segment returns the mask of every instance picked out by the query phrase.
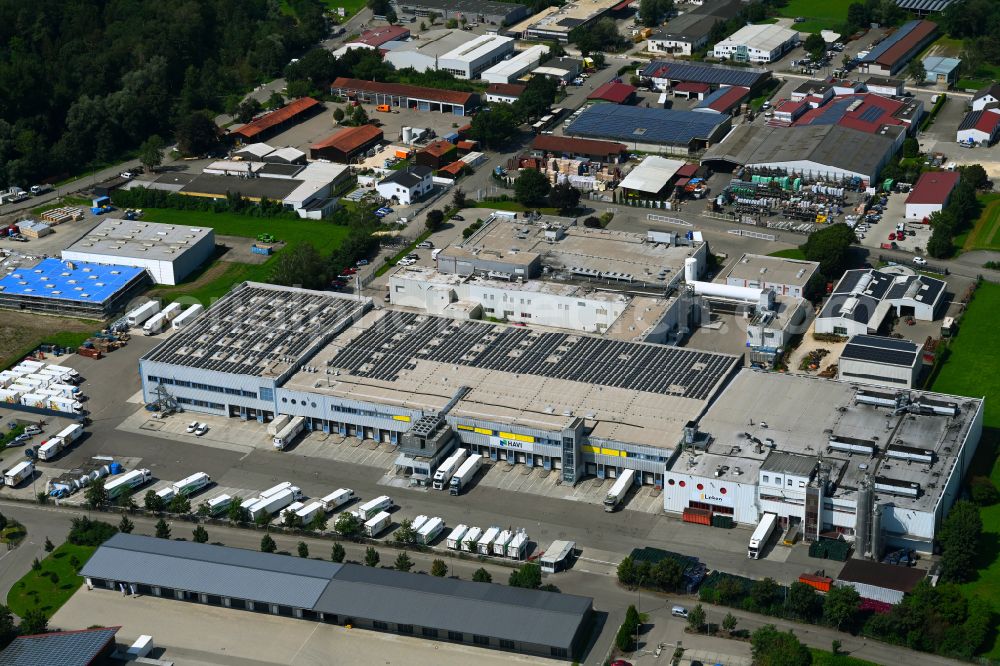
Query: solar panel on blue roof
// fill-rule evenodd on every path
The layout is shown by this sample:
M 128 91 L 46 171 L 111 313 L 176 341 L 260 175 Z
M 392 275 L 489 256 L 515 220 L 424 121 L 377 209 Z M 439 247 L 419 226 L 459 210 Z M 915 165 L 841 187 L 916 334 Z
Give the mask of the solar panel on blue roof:
M 692 111 L 681 111 L 612 105 L 596 105 L 587 109 L 567 129 L 567 134 L 645 141 L 685 144 L 696 138 L 704 138 L 711 134 L 716 127 L 730 117 L 723 114 L 708 114 Z
M 881 117 L 883 113 L 883 110 L 876 106 L 868 106 L 859 116 L 859 120 L 866 122 L 873 122 Z
M 766 77 L 769 73 L 750 70 L 708 66 L 688 63 L 655 61 L 643 69 L 643 75 L 647 77 L 661 78 L 700 83 L 752 87 L 762 78 Z
M 847 109 L 855 100 L 853 97 L 844 99 L 836 100 L 827 104 L 825 109 L 812 120 L 811 125 L 833 125 L 840 121 Z
M 920 21 L 914 20 L 908 22 L 902 26 L 895 32 L 884 40 L 877 46 L 871 50 L 869 54 L 862 59 L 862 62 L 873 62 L 912 31 Z

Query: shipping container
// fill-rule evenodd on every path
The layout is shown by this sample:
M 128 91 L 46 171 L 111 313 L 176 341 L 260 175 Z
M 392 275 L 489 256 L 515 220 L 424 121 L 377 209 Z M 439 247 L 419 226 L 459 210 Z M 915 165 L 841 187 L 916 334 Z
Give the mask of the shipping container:
M 697 508 L 685 508 L 682 514 L 682 518 L 683 522 L 699 524 L 709 526 L 711 523 L 712 512 L 710 510 Z
M 105 487 L 109 500 L 113 500 L 128 491 L 139 487 L 148 482 L 152 478 L 149 469 L 136 469 L 116 477 L 112 480 L 106 482 Z
M 354 492 L 350 489 L 341 488 L 322 498 L 323 505 L 326 511 L 332 511 L 336 509 L 354 498 Z
M 457 550 L 461 547 L 463 538 L 469 530 L 468 526 L 461 524 L 453 529 L 446 538 L 446 544 L 449 549 Z
M 375 537 L 391 524 L 391 516 L 388 512 L 382 511 L 364 523 L 364 528 L 365 534 L 371 538 Z
M 833 579 L 828 577 L 811 574 L 801 574 L 798 580 L 822 592 L 829 592 L 833 584 Z
M 151 317 L 160 311 L 160 303 L 157 301 L 149 301 L 129 312 L 126 316 L 127 323 L 131 328 L 142 324 Z
M 31 461 L 25 460 L 15 465 L 4 472 L 4 485 L 11 487 L 16 487 L 24 480 L 30 478 L 34 472 L 34 467 Z

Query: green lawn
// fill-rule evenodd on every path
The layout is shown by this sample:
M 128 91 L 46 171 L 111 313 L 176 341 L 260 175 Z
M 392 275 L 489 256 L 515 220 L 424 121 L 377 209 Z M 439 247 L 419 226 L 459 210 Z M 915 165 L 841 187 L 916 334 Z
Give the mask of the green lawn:
M 259 233 L 269 233 L 287 244 L 285 248 L 309 241 L 322 253 L 326 254 L 341 243 L 350 231 L 345 226 L 319 220 L 261 218 L 229 213 L 217 213 L 170 209 L 144 209 L 143 220 L 175 224 L 211 226 L 217 235 L 241 237 L 255 239 Z M 277 253 L 262 264 L 246 264 L 217 260 L 193 274 L 180 285 L 157 288 L 151 292 L 151 296 L 172 300 L 182 297 L 190 297 L 207 306 L 214 300 L 226 294 L 234 285 L 246 281 L 266 282 Z
M 11 611 L 22 617 L 28 610 L 40 609 L 50 618 L 75 592 L 83 582 L 83 578 L 77 575 L 70 561 L 74 556 L 79 562 L 79 566 L 83 566 L 97 548 L 89 546 L 77 546 L 67 542 L 58 547 L 41 562 L 42 568 L 38 571 L 31 570 L 12 587 L 7 598 L 7 604 Z M 57 582 L 53 582 L 50 576 L 53 572 L 58 576 Z
M 980 201 L 983 205 L 983 209 L 979 218 L 974 225 L 971 231 L 962 234 L 955 238 L 955 244 L 961 251 L 980 250 L 1000 250 L 1000 194 L 988 194 L 980 197 Z
M 791 248 L 789 249 L 781 250 L 770 253 L 768 256 L 778 257 L 788 259 L 801 260 L 805 260 L 806 258 L 802 250 L 798 248 Z
M 824 29 L 831 30 L 847 21 L 847 9 L 853 0 L 824 0 L 820 2 L 816 0 L 788 0 L 787 4 L 778 10 L 781 16 L 793 18 L 800 17 L 806 18 L 806 22 L 794 24 L 794 29 L 804 32 L 819 32 Z
M 814 648 L 810 648 L 813 657 L 812 666 L 877 666 L 876 663 L 842 654 L 834 655 L 830 652 Z
M 529 209 L 522 204 L 515 201 L 478 201 L 474 203 L 474 207 L 479 208 L 498 210 L 513 212 L 525 212 L 529 210 L 536 210 L 545 215 L 558 215 L 557 209 L 549 207 L 533 207 Z
M 87 326 L 85 331 L 59 331 L 53 332 L 44 330 L 43 326 L 30 330 L 36 332 L 25 331 L 23 338 L 19 340 L 17 348 L 5 349 L 0 349 L 0 369 L 9 367 L 37 349 L 41 344 L 50 344 L 61 347 L 77 348 L 87 339 L 104 327 L 104 323 L 99 321 L 85 320 L 75 320 Z
M 933 391 L 978 397 L 986 395 L 982 439 L 971 468 L 980 474 L 989 473 L 994 482 L 1000 486 L 1000 467 L 996 456 L 1000 435 L 1000 350 L 997 346 L 995 329 L 996 313 L 1000 311 L 1000 285 L 986 282 L 981 285 L 961 322 L 958 334 L 950 346 L 950 355 L 933 383 Z M 1000 504 L 982 509 L 981 514 L 984 527 L 983 547 L 978 555 L 979 579 L 962 587 L 966 594 L 980 596 L 992 603 L 995 614 L 1000 612 L 1000 513 Z M 987 649 L 987 657 L 1000 660 L 1000 640 Z

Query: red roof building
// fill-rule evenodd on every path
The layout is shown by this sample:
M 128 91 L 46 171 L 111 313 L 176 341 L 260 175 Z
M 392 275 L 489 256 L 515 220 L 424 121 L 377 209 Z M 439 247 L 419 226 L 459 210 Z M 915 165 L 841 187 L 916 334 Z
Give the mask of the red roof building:
M 708 96 L 697 108 L 702 109 L 709 109 L 718 113 L 729 114 L 738 108 L 749 95 L 750 89 L 746 87 L 738 86 L 729 86 L 720 89 Z
M 457 91 L 436 89 L 404 84 L 376 82 L 343 77 L 339 77 L 329 86 L 332 94 L 378 105 L 382 104 L 422 111 L 436 111 L 461 116 L 470 113 L 480 102 L 477 94 Z
M 467 165 L 463 162 L 459 160 L 442 167 L 438 171 L 438 175 L 441 176 L 456 179 L 460 176 Z
M 411 33 L 409 29 L 405 27 L 397 25 L 391 25 L 365 31 L 357 38 L 351 41 L 352 44 L 363 44 L 373 48 L 377 48 L 390 41 L 399 41 L 409 39 Z
M 383 141 L 383 131 L 376 126 L 367 124 L 357 127 L 346 128 L 339 131 L 317 143 L 310 146 L 310 156 L 312 160 L 325 159 L 340 163 L 349 164 L 357 157 Z
M 491 102 L 496 101 L 512 103 L 523 93 L 526 87 L 525 85 L 515 84 L 494 83 L 487 88 L 486 95 L 487 101 Z
M 445 140 L 437 140 L 427 145 L 423 150 L 418 151 L 415 157 L 416 163 L 422 165 L 435 169 L 439 169 L 446 165 L 454 161 L 457 154 L 457 148 L 455 144 Z
M 310 97 L 304 97 L 295 100 L 276 110 L 262 116 L 231 132 L 231 135 L 245 140 L 262 141 L 268 136 L 276 133 L 291 122 L 299 122 L 313 112 L 318 111 L 322 106 L 320 102 Z
M 536 156 L 544 157 L 547 153 L 563 157 L 585 159 L 598 162 L 617 162 L 627 155 L 627 147 L 620 143 L 598 140 L 574 138 L 553 135 L 539 134 L 533 140 L 531 146 L 532 151 Z
M 905 202 L 907 219 L 921 219 L 941 210 L 947 205 L 952 192 L 960 180 L 960 173 L 956 171 L 945 171 L 941 172 L 925 172 L 921 175 L 916 184 L 909 194 Z
M 936 36 L 938 27 L 936 23 L 926 20 L 910 21 L 900 27 L 895 33 L 884 40 L 887 44 L 878 45 L 867 57 L 862 59 L 861 67 L 870 72 L 883 74 L 889 76 L 896 74 Z
M 672 87 L 675 96 L 680 93 L 689 98 L 696 97 L 700 99 L 711 91 L 711 86 L 706 83 L 702 83 L 687 81 L 683 81 Z
M 612 80 L 600 86 L 587 97 L 587 100 L 604 101 L 616 104 L 625 104 L 633 102 L 636 94 L 636 88 L 618 81 Z

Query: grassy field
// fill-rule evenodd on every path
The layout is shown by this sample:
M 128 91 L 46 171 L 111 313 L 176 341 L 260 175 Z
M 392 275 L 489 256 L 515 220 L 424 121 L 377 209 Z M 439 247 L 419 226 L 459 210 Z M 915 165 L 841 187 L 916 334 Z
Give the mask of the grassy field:
M 770 253 L 768 256 L 778 257 L 788 259 L 801 260 L 805 260 L 805 256 L 802 250 L 798 248 L 791 248 Z
M 818 649 L 810 648 L 813 657 L 812 666 L 877 666 L 876 663 L 842 654 L 834 655 L 830 652 Z
M 71 563 L 72 558 L 77 558 L 79 568 L 87 561 L 97 548 L 89 546 L 76 546 L 67 542 L 58 547 L 43 560 L 39 571 L 31 570 L 12 587 L 7 598 L 7 604 L 11 611 L 22 617 L 28 610 L 41 609 L 49 618 L 73 595 L 83 582 L 83 578 L 79 576 Z M 54 573 L 57 577 L 56 582 L 50 577 Z
M 982 439 L 971 468 L 982 474 L 989 473 L 994 482 L 1000 486 L 1000 465 L 997 461 L 997 452 L 1000 439 L 1000 352 L 996 344 L 995 320 L 1000 308 L 1000 285 L 984 282 L 977 291 L 975 297 L 961 322 L 958 335 L 951 344 L 950 355 L 933 384 L 933 390 L 938 392 L 973 396 L 986 396 Z M 980 596 L 992 603 L 995 613 L 1000 613 L 1000 504 L 982 509 L 981 513 L 984 529 L 983 543 L 978 558 L 979 575 L 977 580 L 962 587 L 966 594 Z M 1000 660 L 1000 640 L 988 648 L 986 656 Z
M 45 343 L 63 347 L 77 347 L 85 340 L 103 327 L 103 323 L 98 321 L 55 317 L 49 317 L 18 312 L 4 312 L 0 317 L 0 369 L 9 367 Z
M 806 18 L 805 22 L 795 24 L 794 29 L 804 32 L 819 32 L 824 29 L 833 29 L 847 20 L 847 9 L 853 0 L 825 0 L 821 3 L 814 0 L 789 0 L 787 4 L 778 10 L 781 16 L 793 18 L 800 17 Z
M 990 194 L 979 197 L 983 207 L 982 213 L 971 231 L 956 237 L 955 242 L 961 251 L 980 250 L 1000 250 L 1000 194 Z

